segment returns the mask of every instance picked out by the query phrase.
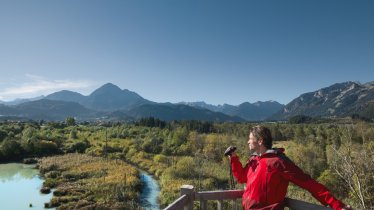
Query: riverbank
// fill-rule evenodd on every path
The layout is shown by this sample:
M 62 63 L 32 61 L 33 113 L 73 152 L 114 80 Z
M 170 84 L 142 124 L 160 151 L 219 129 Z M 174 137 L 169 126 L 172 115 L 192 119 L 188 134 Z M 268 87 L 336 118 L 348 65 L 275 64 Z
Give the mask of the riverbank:
M 161 193 L 159 182 L 158 184 L 159 179 L 156 175 L 142 167 L 127 159 L 122 159 L 122 162 L 123 161 L 137 169 L 140 173 L 140 177 L 142 184 L 142 188 L 140 196 L 140 206 L 148 210 L 156 210 L 160 209 L 160 191 Z

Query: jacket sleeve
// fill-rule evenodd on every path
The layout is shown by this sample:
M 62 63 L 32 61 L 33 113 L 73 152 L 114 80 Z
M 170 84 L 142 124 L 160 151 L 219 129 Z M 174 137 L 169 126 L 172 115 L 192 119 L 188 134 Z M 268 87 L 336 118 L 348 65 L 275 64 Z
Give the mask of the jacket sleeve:
M 238 156 L 232 156 L 230 160 L 233 174 L 236 178 L 239 183 L 246 183 L 247 181 L 247 175 L 248 169 L 249 167 L 247 163 L 243 169 L 241 162 L 239 160 Z
M 290 162 L 286 161 L 284 163 L 283 177 L 287 180 L 292 182 L 302 188 L 307 190 L 308 191 L 321 203 L 326 206 L 328 205 L 332 208 L 336 210 L 340 210 L 346 205 L 334 197 L 325 186 L 319 183 L 315 180 L 310 177 L 311 176 L 305 173 L 298 167 L 293 163 L 289 161 Z

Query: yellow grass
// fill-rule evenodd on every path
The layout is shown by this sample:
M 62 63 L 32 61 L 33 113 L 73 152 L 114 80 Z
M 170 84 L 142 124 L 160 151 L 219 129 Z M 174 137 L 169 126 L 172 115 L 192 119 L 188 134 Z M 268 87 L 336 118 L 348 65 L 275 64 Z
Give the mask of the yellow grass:
M 76 205 L 78 200 L 86 200 L 88 206 L 96 205 L 97 208 L 105 207 L 110 208 L 114 206 L 119 206 L 124 205 L 128 202 L 133 202 L 138 198 L 140 187 L 140 181 L 138 172 L 134 167 L 119 160 L 110 160 L 98 157 L 93 157 L 81 154 L 68 154 L 60 156 L 48 157 L 40 160 L 39 165 L 40 170 L 44 175 L 52 172 L 57 172 L 58 176 L 52 179 L 57 183 L 56 191 L 63 195 L 58 198 L 54 197 L 54 205 L 64 208 L 69 208 Z

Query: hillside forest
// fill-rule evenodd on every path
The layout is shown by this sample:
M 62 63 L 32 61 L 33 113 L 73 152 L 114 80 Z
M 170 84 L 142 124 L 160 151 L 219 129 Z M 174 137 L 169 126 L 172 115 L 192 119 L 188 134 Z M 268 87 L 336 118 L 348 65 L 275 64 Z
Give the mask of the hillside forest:
M 45 180 L 43 187 L 56 189 L 50 205 L 62 209 L 97 207 L 101 209 L 120 209 L 125 207 L 138 210 L 139 194 L 141 190 L 141 182 L 136 168 L 140 168 L 154 175 L 157 179 L 161 189 L 160 204 L 163 208 L 179 197 L 180 186 L 184 184 L 193 185 L 197 191 L 224 189 L 230 189 L 228 159 L 223 154 L 228 145 L 235 145 L 243 165 L 249 156 L 247 142 L 249 128 L 257 124 L 249 123 L 215 123 L 200 121 L 177 121 L 167 122 L 152 118 L 144 118 L 134 123 L 107 122 L 87 123 L 78 123 L 70 117 L 63 122 L 13 122 L 9 121 L 0 123 L 0 159 L 2 163 L 37 159 L 39 169 Z M 346 118 L 326 121 L 267 123 L 261 123 L 271 129 L 274 140 L 274 147 L 283 147 L 287 156 L 306 172 L 329 188 L 335 196 L 356 209 L 374 209 L 374 124 L 360 119 Z M 291 184 L 288 191 L 288 197 L 315 203 L 319 203 L 306 191 Z M 236 184 L 236 189 L 243 189 L 244 185 Z M 224 203 L 224 208 L 230 204 Z

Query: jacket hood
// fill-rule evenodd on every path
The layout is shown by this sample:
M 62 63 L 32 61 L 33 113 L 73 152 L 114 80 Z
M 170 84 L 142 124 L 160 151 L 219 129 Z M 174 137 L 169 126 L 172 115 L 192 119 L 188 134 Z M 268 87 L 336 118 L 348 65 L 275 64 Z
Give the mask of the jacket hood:
M 285 149 L 283 148 L 273 148 L 271 149 L 266 150 L 266 152 L 265 153 L 261 155 L 256 152 L 252 153 L 251 156 L 262 156 L 267 155 L 265 156 L 274 155 L 284 154 Z

